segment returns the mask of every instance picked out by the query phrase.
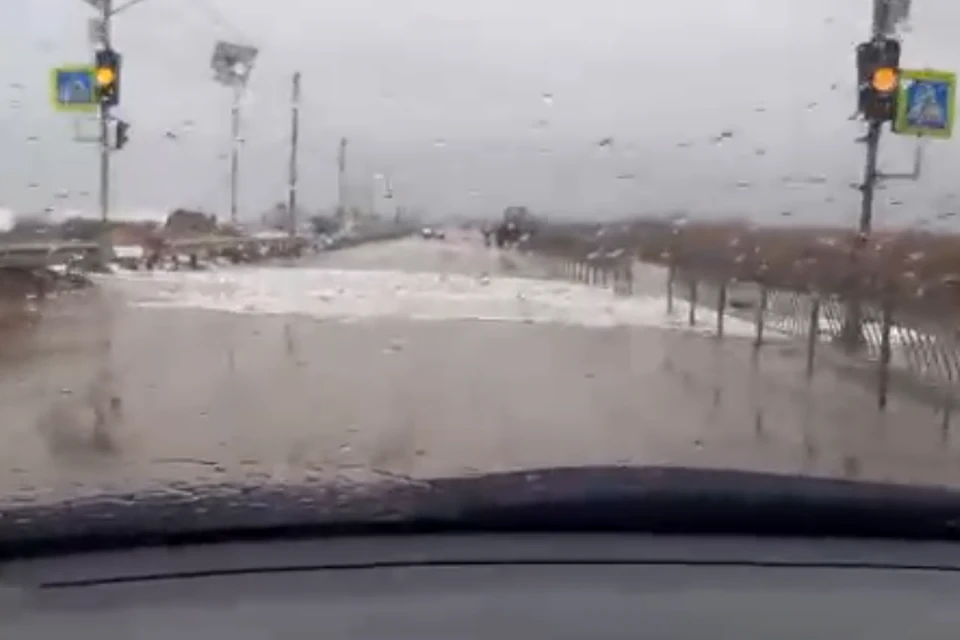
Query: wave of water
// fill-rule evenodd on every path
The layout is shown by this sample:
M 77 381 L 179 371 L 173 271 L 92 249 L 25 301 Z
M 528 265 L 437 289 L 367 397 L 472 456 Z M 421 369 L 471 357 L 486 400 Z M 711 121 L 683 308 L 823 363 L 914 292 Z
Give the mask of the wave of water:
M 402 272 L 393 270 L 360 270 L 317 268 L 290 269 L 264 267 L 252 269 L 193 272 L 118 272 L 104 280 L 130 294 L 133 305 L 148 308 L 184 308 L 243 314 L 298 315 L 343 321 L 395 318 L 424 321 L 473 320 L 529 323 L 550 323 L 592 327 L 628 326 L 658 328 L 679 328 L 686 312 L 679 300 L 674 313 L 667 315 L 665 298 L 657 295 L 615 296 L 609 291 L 577 283 L 517 277 Z M 753 336 L 753 324 L 730 316 L 725 323 L 725 332 L 732 336 Z M 710 334 L 714 328 L 705 323 L 692 330 Z

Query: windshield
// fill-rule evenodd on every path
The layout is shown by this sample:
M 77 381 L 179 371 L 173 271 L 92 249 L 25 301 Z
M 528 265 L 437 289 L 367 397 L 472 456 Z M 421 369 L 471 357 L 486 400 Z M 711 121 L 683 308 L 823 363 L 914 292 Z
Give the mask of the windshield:
M 954 0 L 726 0 L 515 2 L 413 1 L 33 0 L 11 4 L 4 23 L 0 291 L 0 501 L 6 505 L 143 492 L 188 492 L 226 483 L 259 486 L 407 480 L 586 465 L 677 466 L 953 486 L 957 483 L 960 273 L 953 121 L 960 7 Z

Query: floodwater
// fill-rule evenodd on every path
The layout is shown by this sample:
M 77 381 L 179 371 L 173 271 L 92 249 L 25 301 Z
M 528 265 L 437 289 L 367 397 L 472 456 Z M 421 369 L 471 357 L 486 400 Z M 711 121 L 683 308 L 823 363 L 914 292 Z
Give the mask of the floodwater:
M 629 297 L 553 278 L 549 263 L 484 247 L 481 240 L 463 232 L 443 241 L 414 238 L 314 256 L 296 265 L 250 266 L 200 272 L 120 273 L 99 278 L 98 288 L 66 294 L 45 304 L 36 326 L 5 335 L 0 352 L 0 495 L 15 501 L 226 482 L 289 482 L 328 477 L 425 477 L 544 466 L 588 464 L 678 464 L 951 484 L 960 480 L 958 453 L 932 410 L 896 396 L 886 415 L 878 414 L 871 390 L 823 365 L 810 382 L 804 377 L 804 348 L 775 333 L 756 359 L 746 339 L 754 330 L 745 320 L 727 317 L 723 341 L 711 336 L 712 321 L 688 329 L 682 302 L 667 316 L 662 274 L 654 267 L 636 266 L 637 292 Z

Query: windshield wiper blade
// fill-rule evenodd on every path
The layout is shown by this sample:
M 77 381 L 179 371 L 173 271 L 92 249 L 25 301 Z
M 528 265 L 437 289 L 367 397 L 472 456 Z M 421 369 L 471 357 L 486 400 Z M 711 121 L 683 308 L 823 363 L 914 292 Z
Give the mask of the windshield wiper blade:
M 341 535 L 458 532 L 632 532 L 707 535 L 796 536 L 960 540 L 960 492 L 941 487 L 920 487 L 747 472 L 666 467 L 570 467 L 447 478 L 418 482 L 391 481 L 373 485 L 200 487 L 193 493 L 111 496 L 51 505 L 21 505 L 3 510 L 0 520 L 0 559 L 146 546 Z

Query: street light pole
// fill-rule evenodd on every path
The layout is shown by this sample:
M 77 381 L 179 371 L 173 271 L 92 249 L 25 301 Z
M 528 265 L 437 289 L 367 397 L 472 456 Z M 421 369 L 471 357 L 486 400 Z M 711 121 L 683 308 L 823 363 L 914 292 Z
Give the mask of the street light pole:
M 239 157 L 241 141 L 240 137 L 241 121 L 240 106 L 254 62 L 258 54 L 257 47 L 220 41 L 216 43 L 211 61 L 211 67 L 218 83 L 231 89 L 233 97 L 231 108 L 231 148 L 230 171 L 230 218 L 233 225 L 238 224 Z
M 238 220 L 238 202 L 239 168 L 240 128 L 240 105 L 244 86 L 238 85 L 233 88 L 233 100 L 231 108 L 231 151 L 230 174 L 230 219 L 232 225 L 236 225 Z

